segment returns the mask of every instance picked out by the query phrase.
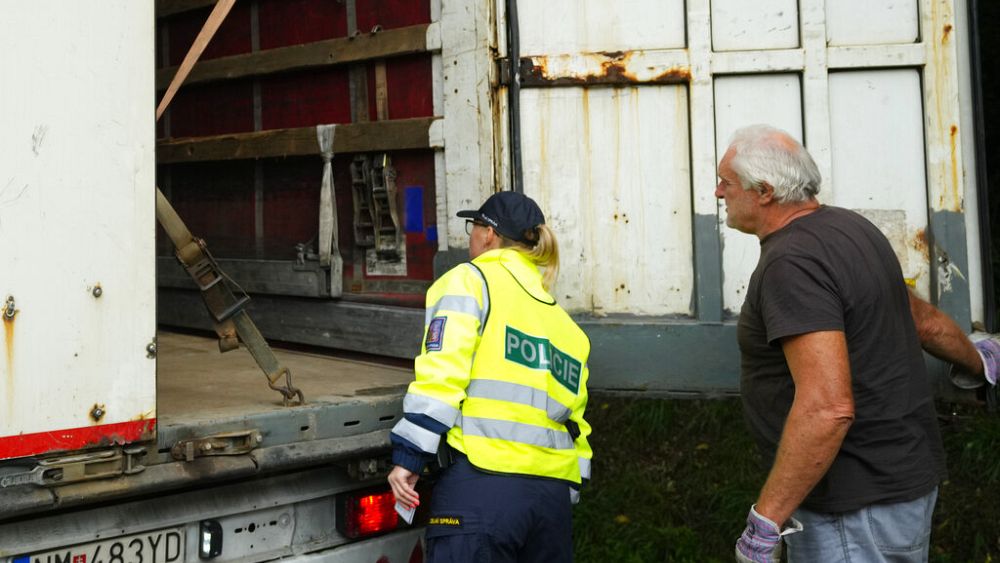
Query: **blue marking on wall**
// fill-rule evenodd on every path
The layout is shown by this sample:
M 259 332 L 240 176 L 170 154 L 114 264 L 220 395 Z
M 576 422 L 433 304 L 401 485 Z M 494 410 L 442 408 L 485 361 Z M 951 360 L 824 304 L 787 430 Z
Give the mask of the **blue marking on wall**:
M 409 233 L 422 233 L 424 230 L 424 190 L 423 186 L 408 186 L 404 188 L 405 206 L 405 231 Z
M 427 227 L 425 235 L 427 241 L 432 242 L 436 242 L 438 239 L 438 234 L 436 226 L 432 225 Z

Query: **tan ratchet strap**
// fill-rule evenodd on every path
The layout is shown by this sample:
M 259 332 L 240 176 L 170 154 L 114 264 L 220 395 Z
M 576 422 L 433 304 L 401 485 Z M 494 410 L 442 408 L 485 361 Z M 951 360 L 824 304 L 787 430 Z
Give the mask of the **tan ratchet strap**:
M 171 102 L 178 89 L 187 77 L 191 70 L 202 54 L 212 38 L 217 31 L 235 3 L 235 0 L 219 0 L 216 4 L 205 23 L 182 62 L 159 104 L 156 111 L 157 122 Z
M 281 364 L 245 310 L 250 297 L 223 272 L 209 252 L 204 241 L 193 236 L 162 192 L 156 188 L 156 217 L 175 246 L 177 258 L 198 286 L 205 304 L 213 318 L 215 330 L 219 336 L 220 351 L 224 352 L 238 347 L 237 338 L 244 343 L 268 380 L 268 386 L 282 394 L 284 405 L 290 405 L 295 398 L 301 406 L 304 402 L 303 392 L 292 385 L 290 370 Z M 235 0 L 219 0 L 178 69 L 156 111 L 156 120 L 160 119 L 176 93 L 235 3 Z M 286 380 L 284 385 L 275 384 L 282 376 Z

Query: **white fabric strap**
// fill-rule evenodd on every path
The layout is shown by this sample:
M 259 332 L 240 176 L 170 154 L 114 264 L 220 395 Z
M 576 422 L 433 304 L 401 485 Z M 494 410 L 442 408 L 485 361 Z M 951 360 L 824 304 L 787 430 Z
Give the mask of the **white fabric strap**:
M 342 259 L 336 239 L 338 227 L 337 222 L 337 209 L 332 172 L 332 166 L 333 152 L 336 124 L 329 124 L 316 126 L 318 144 L 324 163 L 320 196 L 319 221 L 319 231 L 317 244 L 320 266 L 330 266 L 330 292 L 333 297 L 340 296 L 342 292 L 342 276 L 343 268 Z

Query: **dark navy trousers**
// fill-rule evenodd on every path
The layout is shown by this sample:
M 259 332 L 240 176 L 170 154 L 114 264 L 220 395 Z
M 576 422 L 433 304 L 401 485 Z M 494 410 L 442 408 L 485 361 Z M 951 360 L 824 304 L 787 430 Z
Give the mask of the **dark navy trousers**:
M 521 476 L 487 473 L 474 468 L 465 456 L 457 455 L 457 461 L 446 469 L 433 489 L 429 523 L 426 530 L 428 563 L 524 563 L 539 562 L 553 563 L 572 562 L 572 517 L 569 484 L 561 481 Z

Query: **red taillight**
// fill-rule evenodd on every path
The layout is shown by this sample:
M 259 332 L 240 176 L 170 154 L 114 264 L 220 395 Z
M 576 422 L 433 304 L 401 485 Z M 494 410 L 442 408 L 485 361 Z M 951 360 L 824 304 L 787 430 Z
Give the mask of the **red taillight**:
M 376 534 L 393 530 L 398 526 L 398 516 L 394 508 L 395 502 L 394 496 L 391 491 L 353 493 L 344 496 L 338 521 L 341 533 L 345 536 L 352 539 Z

